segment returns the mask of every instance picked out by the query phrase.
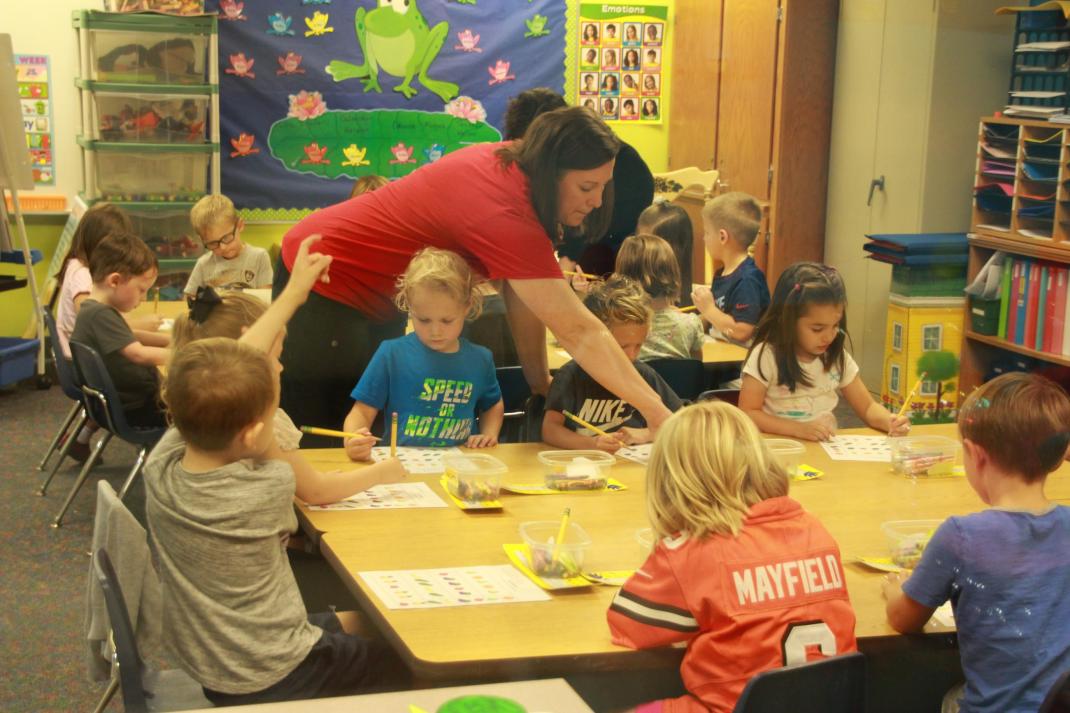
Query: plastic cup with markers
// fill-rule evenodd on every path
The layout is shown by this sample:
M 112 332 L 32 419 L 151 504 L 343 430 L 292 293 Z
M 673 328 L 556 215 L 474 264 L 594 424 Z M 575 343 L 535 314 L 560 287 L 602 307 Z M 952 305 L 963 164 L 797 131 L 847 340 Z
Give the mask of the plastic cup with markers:
M 945 477 L 953 475 L 953 469 L 959 458 L 960 444 L 955 440 L 940 436 L 910 436 L 889 439 L 891 454 L 891 463 L 893 472 L 910 477 Z
M 889 548 L 889 553 L 893 564 L 904 569 L 914 569 L 920 561 L 923 553 L 936 528 L 941 524 L 942 520 L 901 520 L 882 523 L 881 528 L 887 539 Z
M 555 490 L 598 490 L 606 488 L 608 481 L 607 471 L 616 462 L 614 456 L 598 450 L 585 450 L 567 451 L 540 451 L 537 456 L 544 469 L 545 486 Z
M 773 438 L 765 439 L 765 443 L 772 454 L 785 470 L 789 478 L 793 478 L 797 475 L 799 466 L 805 452 L 805 447 L 797 441 L 789 439 Z
M 559 578 L 567 578 L 581 575 L 586 554 L 592 544 L 592 540 L 583 528 L 576 523 L 569 521 L 563 529 L 560 521 L 527 521 L 520 525 L 520 534 L 527 549 L 527 559 L 532 571 L 540 577 Z
M 446 489 L 459 501 L 472 504 L 483 504 L 498 501 L 500 493 L 501 478 L 507 471 L 507 466 L 495 457 L 481 454 L 464 454 L 460 455 L 443 455 Z

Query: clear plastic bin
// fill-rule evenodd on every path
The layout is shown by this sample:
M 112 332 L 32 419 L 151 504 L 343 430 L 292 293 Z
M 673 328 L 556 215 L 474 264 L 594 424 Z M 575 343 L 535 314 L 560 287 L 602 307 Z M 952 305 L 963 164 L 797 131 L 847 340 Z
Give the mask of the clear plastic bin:
M 765 443 L 773 455 L 783 467 L 790 478 L 794 477 L 797 473 L 806 449 L 802 444 L 795 440 L 774 438 L 775 439 L 765 439 Z
M 898 474 L 910 476 L 949 476 L 958 459 L 960 444 L 952 439 L 940 436 L 910 436 L 890 439 L 892 470 Z
M 89 29 L 90 79 L 111 82 L 155 84 L 208 84 L 207 62 L 208 52 L 208 35 L 175 34 L 135 31 L 119 31 L 103 29 Z
M 159 94 L 131 94 L 93 91 L 91 95 L 93 104 L 93 138 L 110 142 L 195 143 L 204 143 L 207 139 L 206 131 L 209 99 L 207 95 Z
M 557 549 L 555 561 L 554 552 L 561 521 L 533 521 L 520 524 L 520 534 L 528 548 L 529 563 L 533 571 L 539 576 L 558 577 L 576 576 L 581 573 L 585 556 L 593 541 L 582 528 L 574 522 L 569 522 L 563 542 Z
M 594 490 L 606 488 L 607 483 L 607 471 L 615 462 L 615 457 L 602 451 L 592 450 L 583 450 L 565 451 L 539 451 L 537 458 L 544 468 L 545 485 L 550 488 L 561 490 Z
M 499 500 L 501 478 L 507 471 L 507 466 L 499 460 L 491 456 L 479 454 L 464 454 L 462 455 L 447 455 L 443 457 L 448 490 L 453 496 L 462 501 L 472 503 L 481 503 Z
M 127 12 L 154 12 L 182 16 L 191 16 L 204 14 L 205 9 L 203 0 L 105 0 L 105 8 L 110 12 L 122 13 Z
M 186 258 L 196 258 L 204 253 L 203 245 L 189 221 L 189 210 L 185 208 L 160 208 L 123 206 L 132 223 L 134 233 L 140 236 L 154 251 L 160 259 Z
M 96 192 L 87 198 L 128 202 L 149 201 L 171 202 L 180 201 L 196 201 L 208 191 L 208 170 L 210 154 L 205 153 L 133 151 L 94 151 Z
M 930 538 L 936 529 L 943 522 L 939 520 L 901 520 L 882 523 L 881 528 L 888 541 L 889 553 L 894 564 L 905 569 L 912 569 L 916 567 Z

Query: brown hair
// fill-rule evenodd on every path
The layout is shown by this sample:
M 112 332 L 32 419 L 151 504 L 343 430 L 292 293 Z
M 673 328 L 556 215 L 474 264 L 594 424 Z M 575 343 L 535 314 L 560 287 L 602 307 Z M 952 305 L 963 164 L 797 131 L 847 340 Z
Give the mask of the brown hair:
M 716 231 L 723 229 L 743 249 L 749 248 L 756 239 L 761 223 L 761 208 L 754 196 L 741 192 L 730 192 L 717 196 L 704 204 L 701 217 Z
M 558 213 L 558 195 L 560 179 L 566 171 L 595 169 L 613 160 L 619 151 L 620 141 L 609 127 L 591 110 L 581 107 L 569 107 L 543 113 L 535 118 L 522 139 L 506 144 L 496 152 L 504 165 L 517 164 L 529 179 L 531 202 L 539 221 L 550 238 L 556 240 L 559 226 Z M 613 180 L 604 187 L 602 204 L 586 216 L 582 229 L 588 241 L 600 239 L 609 227 L 613 212 Z
M 64 279 L 70 258 L 76 258 L 88 269 L 91 256 L 97 244 L 109 234 L 119 232 L 132 232 L 132 224 L 127 213 L 118 206 L 105 202 L 101 202 L 93 205 L 84 213 L 75 230 L 69 250 L 56 274 L 57 279 L 61 284 Z
M 657 235 L 668 242 L 676 256 L 680 275 L 684 301 L 690 303 L 690 296 L 692 281 L 692 257 L 694 237 L 692 222 L 685 209 L 666 200 L 658 200 L 642 211 L 637 222 L 636 232 Z
M 103 282 L 109 274 L 118 273 L 124 280 L 141 275 L 151 270 L 157 269 L 157 259 L 155 254 L 139 237 L 128 232 L 116 232 L 108 235 L 98 243 L 90 257 L 89 269 L 94 284 Z
M 208 316 L 203 321 L 198 322 L 190 318 L 190 314 L 185 312 L 176 317 L 172 328 L 171 347 L 176 350 L 188 343 L 205 338 L 222 337 L 237 339 L 242 335 L 243 329 L 251 326 L 267 310 L 267 306 L 260 298 L 238 292 L 226 292 L 220 295 L 220 302 L 213 306 Z
M 508 141 L 522 138 L 535 118 L 543 113 L 568 106 L 566 101 L 558 92 L 546 87 L 536 87 L 522 92 L 512 99 L 507 106 L 504 121 L 504 133 L 503 138 Z
M 614 274 L 604 281 L 594 285 L 584 299 L 584 305 L 601 321 L 608 326 L 616 324 L 640 324 L 647 325 L 651 322 L 653 315 L 649 297 L 638 282 L 629 278 Z
M 469 306 L 467 318 L 472 319 L 478 317 L 482 310 L 482 294 L 479 288 L 483 281 L 457 253 L 436 248 L 424 248 L 414 255 L 405 271 L 397 280 L 396 287 L 395 303 L 402 312 L 409 312 L 412 290 L 418 287 L 444 292 L 461 304 Z
M 354 183 L 349 197 L 352 198 L 362 194 L 374 191 L 389 184 L 389 180 L 382 176 L 375 174 L 370 174 L 357 178 Z
M 681 283 L 678 263 L 672 248 L 666 240 L 655 235 L 647 234 L 637 234 L 624 240 L 617 255 L 615 266 L 616 273 L 635 280 L 651 298 L 666 297 L 673 303 L 679 298 Z
M 820 357 L 824 370 L 828 371 L 834 366 L 843 372 L 847 321 L 847 300 L 845 287 L 839 272 L 829 266 L 812 262 L 798 262 L 786 268 L 777 281 L 769 307 L 756 326 L 753 344 L 748 353 L 756 349 L 772 349 L 778 372 L 778 385 L 784 385 L 793 393 L 798 385 L 808 386 L 812 385 L 803 371 L 796 354 L 797 334 L 796 322 L 805 315 L 810 305 L 842 305 L 844 309 L 839 325 L 839 333 Z
M 262 419 L 275 402 L 277 377 L 267 355 L 252 347 L 230 338 L 213 337 L 189 343 L 177 350 L 170 361 L 162 397 L 169 410 L 172 421 L 187 442 L 194 447 L 208 451 L 224 451 L 242 430 Z
M 1019 474 L 1028 482 L 1036 482 L 1060 466 L 1070 444 L 1070 399 L 1062 387 L 1039 375 L 1016 372 L 1002 375 L 984 384 L 967 396 L 959 412 L 958 423 L 961 438 L 970 440 L 984 449 L 996 464 L 1006 471 Z

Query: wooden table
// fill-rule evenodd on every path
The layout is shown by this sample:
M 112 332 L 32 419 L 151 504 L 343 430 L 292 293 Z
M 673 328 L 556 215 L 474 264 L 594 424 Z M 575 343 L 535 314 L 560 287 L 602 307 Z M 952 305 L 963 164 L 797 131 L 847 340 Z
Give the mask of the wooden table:
M 611 474 L 629 486 L 625 492 L 531 496 L 503 495 L 503 512 L 470 514 L 454 508 L 334 512 L 311 512 L 300 506 L 302 526 L 321 535 L 324 555 L 413 669 L 429 679 L 477 675 L 564 675 L 581 671 L 674 666 L 681 653 L 672 649 L 637 652 L 612 645 L 604 615 L 616 589 L 603 586 L 553 595 L 553 602 L 398 611 L 382 608 L 356 573 L 363 570 L 408 569 L 508 563 L 501 544 L 519 541 L 518 524 L 528 520 L 557 519 L 565 505 L 572 508 L 573 517 L 595 540 L 585 568 L 593 570 L 635 568 L 644 558 L 634 533 L 645 525 L 643 466 L 620 460 Z M 791 495 L 820 518 L 842 547 L 848 590 L 858 618 L 856 633 L 860 639 L 898 636 L 887 623 L 879 585 L 883 575 L 849 563 L 853 557 L 888 553 L 880 523 L 891 520 L 937 518 L 977 511 L 985 507 L 963 478 L 912 481 L 893 474 L 885 463 L 832 461 L 818 444 L 807 444 L 805 462 L 826 472 L 821 480 L 793 484 Z M 542 476 L 534 456 L 544 444 L 509 444 L 493 449 L 493 454 L 511 466 L 506 480 L 534 482 Z M 1048 497 L 1070 504 L 1070 466 L 1065 465 L 1049 479 Z M 317 467 L 336 468 L 346 463 L 342 450 L 310 450 L 305 453 Z M 955 436 L 954 425 L 919 427 L 915 432 Z M 436 477 L 426 476 L 433 489 L 442 493 Z M 874 434 L 866 428 L 846 433 Z
M 747 352 L 746 348 L 718 340 L 705 339 L 703 345 L 702 361 L 706 366 L 740 364 L 745 360 Z M 571 359 L 567 351 L 548 340 L 547 347 L 548 366 L 552 372 L 560 368 Z

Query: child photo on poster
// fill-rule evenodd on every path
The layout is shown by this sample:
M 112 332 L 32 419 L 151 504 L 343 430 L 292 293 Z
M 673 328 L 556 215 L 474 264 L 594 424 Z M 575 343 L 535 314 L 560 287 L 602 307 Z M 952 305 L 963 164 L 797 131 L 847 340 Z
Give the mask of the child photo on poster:
M 621 96 L 636 96 L 639 92 L 639 79 L 640 75 L 637 73 L 624 73 L 622 75 Z
M 642 92 L 643 96 L 658 96 L 660 93 L 660 75 L 656 74 L 646 74 L 643 78 L 643 83 Z
M 603 30 L 602 45 L 615 46 L 620 44 L 619 29 L 618 23 L 613 22 L 608 22 L 604 24 Z
M 619 95 L 619 86 L 618 75 L 615 73 L 605 73 L 602 75 L 601 94 L 603 96 L 610 96 L 614 97 Z
M 644 59 L 644 68 L 648 70 L 660 70 L 661 62 L 661 48 L 646 48 Z
M 586 95 L 598 93 L 597 78 L 597 73 L 588 73 L 582 74 L 580 93 Z
M 618 50 L 611 48 L 606 48 L 602 50 L 602 71 L 614 71 L 619 70 Z
M 607 97 L 602 100 L 602 118 L 606 120 L 615 120 L 618 118 L 617 109 L 617 99 Z
M 592 111 L 597 112 L 598 110 L 596 104 L 595 99 L 591 97 L 587 97 L 583 102 L 583 107 Z
M 636 104 L 638 100 L 630 98 L 621 99 L 620 120 L 638 120 L 639 117 Z
M 641 119 L 644 120 L 656 120 L 660 119 L 660 115 L 659 100 L 652 98 L 643 99 Z
M 640 68 L 640 54 L 638 49 L 624 49 L 623 54 L 622 68 L 626 71 L 638 71 Z
M 597 70 L 599 67 L 599 54 L 597 48 L 588 48 L 583 51 L 581 63 L 581 68 L 584 70 Z
M 659 46 L 662 44 L 663 30 L 663 24 L 659 22 L 654 22 L 650 23 L 646 23 L 645 30 L 644 44 L 650 46 Z
M 584 45 L 599 45 L 599 29 L 597 23 L 589 22 L 584 25 L 581 43 Z
M 641 42 L 640 34 L 642 30 L 642 23 L 631 22 L 633 23 L 625 23 L 624 28 L 623 46 L 639 46 Z

